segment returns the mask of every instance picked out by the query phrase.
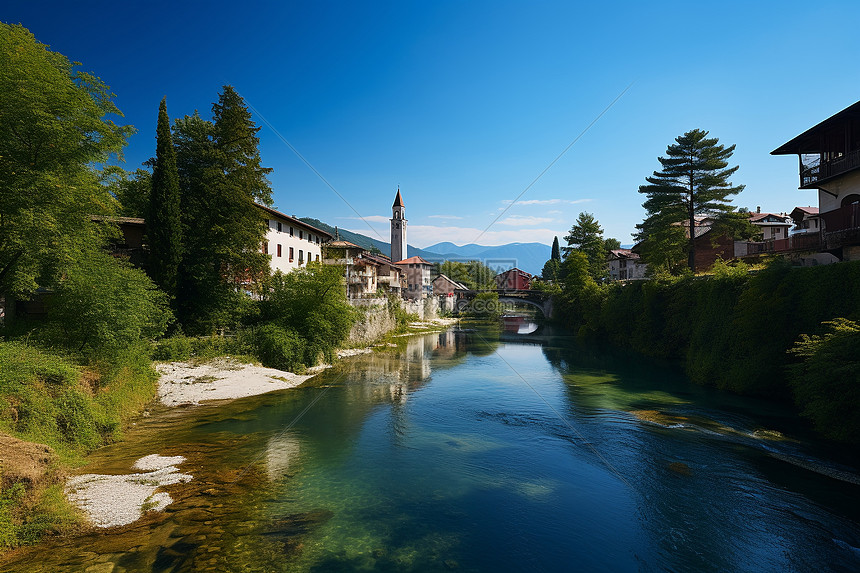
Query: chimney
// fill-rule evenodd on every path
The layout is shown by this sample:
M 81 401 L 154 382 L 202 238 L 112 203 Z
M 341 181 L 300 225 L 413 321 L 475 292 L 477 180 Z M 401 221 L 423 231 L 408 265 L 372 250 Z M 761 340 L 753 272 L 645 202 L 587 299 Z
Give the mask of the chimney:
M 759 214 L 761 213 L 761 208 L 762 207 L 758 206 L 756 208 L 756 213 Z

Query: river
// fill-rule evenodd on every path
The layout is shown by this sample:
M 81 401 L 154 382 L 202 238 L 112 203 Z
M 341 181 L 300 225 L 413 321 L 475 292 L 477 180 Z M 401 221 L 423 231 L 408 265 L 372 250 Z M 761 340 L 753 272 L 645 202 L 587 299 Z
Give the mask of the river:
M 136 459 L 147 454 L 186 455 L 181 470 L 194 476 L 191 482 L 167 487 L 175 503 L 127 527 L 43 543 L 0 565 L 6 571 L 422 571 L 860 571 L 860 482 L 852 453 L 814 441 L 801 421 L 780 406 L 693 386 L 672 367 L 604 348 L 579 346 L 572 338 L 541 330 L 528 336 L 456 331 L 410 338 L 396 348 L 347 360 L 298 388 L 224 403 L 154 412 L 131 429 L 123 442 L 95 452 L 86 471 L 125 474 Z

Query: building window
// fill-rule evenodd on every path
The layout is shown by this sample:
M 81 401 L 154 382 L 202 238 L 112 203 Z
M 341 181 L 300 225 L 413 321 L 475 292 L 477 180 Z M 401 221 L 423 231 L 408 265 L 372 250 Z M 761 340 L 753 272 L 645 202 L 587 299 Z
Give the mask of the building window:
M 294 230 L 292 226 L 290 226 L 289 229 L 289 234 L 291 237 L 294 236 Z
M 289 247 L 289 262 L 293 262 L 294 258 L 294 249 L 293 247 Z
M 301 230 L 299 230 L 299 239 L 302 240 L 303 238 L 303 231 Z
M 279 244 L 277 246 L 277 257 L 281 257 L 282 255 L 282 246 L 283 245 Z
M 277 222 L 277 230 L 278 232 L 282 232 L 282 224 L 281 222 Z
M 316 255 L 315 256 L 315 261 L 318 262 L 319 262 L 320 258 L 320 255 L 318 254 Z
M 317 236 L 315 241 L 318 246 L 320 243 L 320 238 L 321 237 Z
M 269 255 L 268 254 L 268 242 L 263 242 L 262 249 L 263 254 Z
M 304 261 L 303 256 L 303 252 L 304 251 L 300 250 L 298 252 L 298 261 L 299 265 L 303 264 Z

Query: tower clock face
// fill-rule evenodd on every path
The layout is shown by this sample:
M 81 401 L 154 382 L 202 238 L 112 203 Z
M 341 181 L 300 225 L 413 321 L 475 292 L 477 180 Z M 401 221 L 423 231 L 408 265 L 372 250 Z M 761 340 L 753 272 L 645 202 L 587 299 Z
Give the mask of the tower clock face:
M 400 224 L 396 222 L 395 221 L 394 226 L 395 229 L 399 229 L 400 225 Z

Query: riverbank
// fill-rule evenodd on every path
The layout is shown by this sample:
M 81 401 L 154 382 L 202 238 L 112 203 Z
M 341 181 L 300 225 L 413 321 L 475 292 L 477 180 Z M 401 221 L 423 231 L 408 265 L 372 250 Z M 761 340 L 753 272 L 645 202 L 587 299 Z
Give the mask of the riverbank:
M 221 357 L 201 362 L 170 362 L 157 364 L 155 368 L 159 374 L 157 396 L 160 403 L 167 407 L 196 406 L 206 402 L 243 398 L 297 387 L 333 365 L 329 364 L 317 365 L 300 374 L 245 362 L 229 357 Z M 105 528 L 131 524 L 149 511 L 162 511 L 173 501 L 168 494 L 157 491 L 159 487 L 192 480 L 192 475 L 180 472 L 176 466 L 184 460 L 183 456 L 164 458 L 155 453 L 137 461 L 133 468 L 147 472 L 124 475 L 109 475 L 87 474 L 70 478 L 66 484 L 66 495 L 87 517 L 88 521 L 96 527 Z M 402 337 L 439 332 L 457 323 L 457 319 L 437 319 L 409 323 L 405 331 L 391 336 Z M 383 340 L 370 345 L 338 350 L 337 359 L 343 359 L 372 352 L 376 349 L 384 349 L 397 345 Z

